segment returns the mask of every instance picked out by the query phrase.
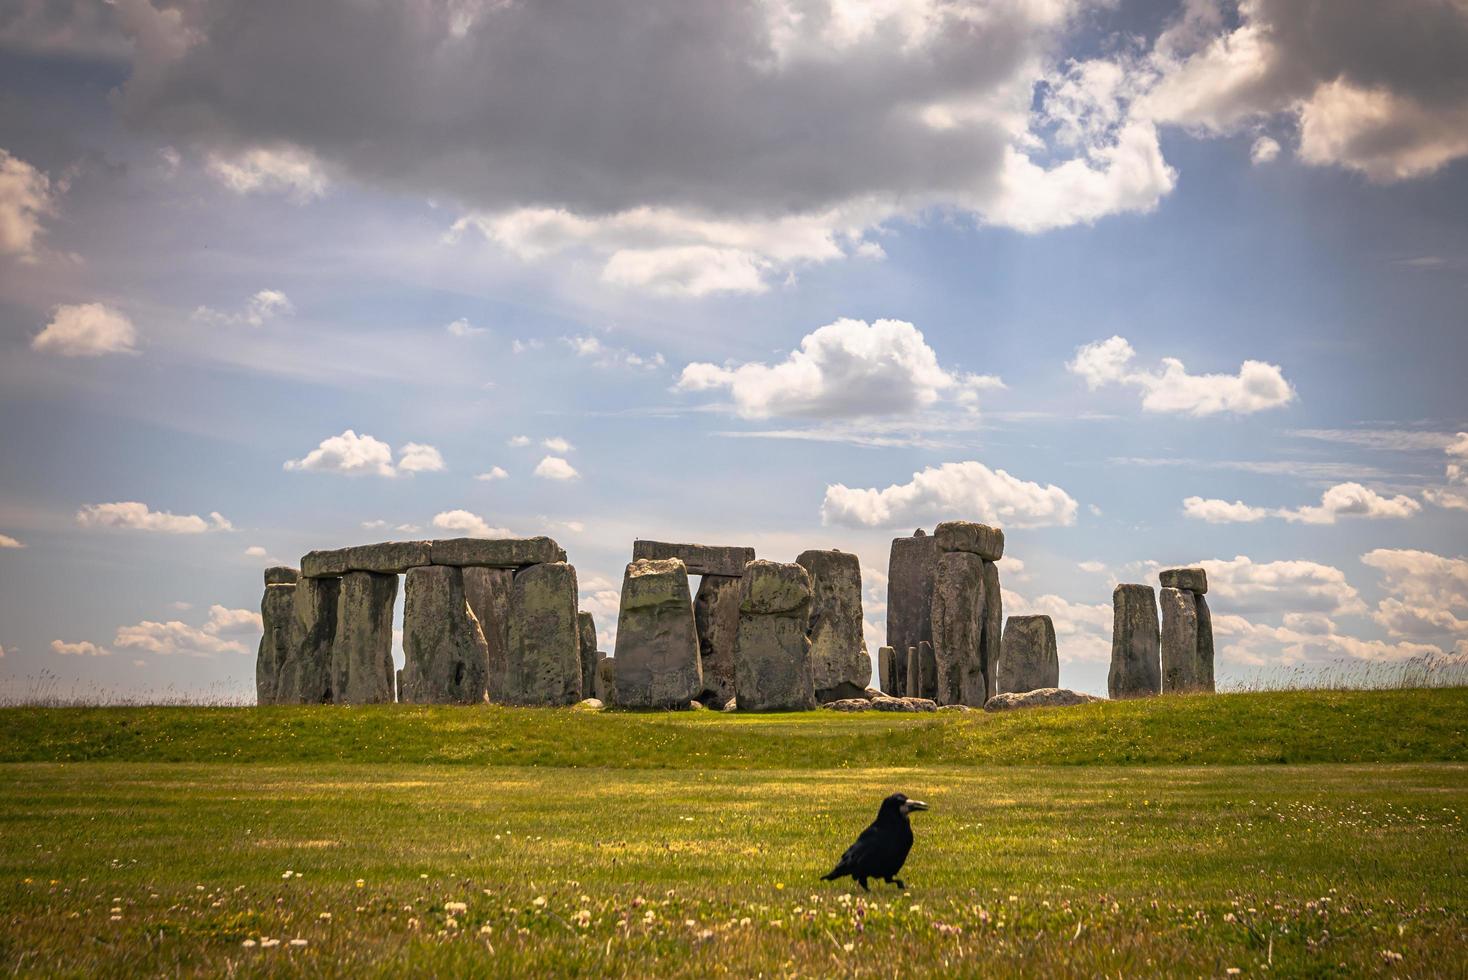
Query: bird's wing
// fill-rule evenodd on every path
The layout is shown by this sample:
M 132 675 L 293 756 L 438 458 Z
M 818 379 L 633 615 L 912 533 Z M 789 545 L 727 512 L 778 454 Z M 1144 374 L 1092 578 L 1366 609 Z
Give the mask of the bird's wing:
M 860 866 L 877 849 L 879 834 L 879 828 L 874 824 L 864 830 L 850 847 L 844 852 L 833 873 Z

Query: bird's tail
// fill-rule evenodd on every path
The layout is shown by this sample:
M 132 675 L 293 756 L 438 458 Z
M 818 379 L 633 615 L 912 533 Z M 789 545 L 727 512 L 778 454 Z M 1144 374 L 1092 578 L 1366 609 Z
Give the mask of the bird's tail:
M 827 881 L 831 881 L 848 874 L 846 869 L 843 865 L 839 865 L 823 876 L 819 880 Z

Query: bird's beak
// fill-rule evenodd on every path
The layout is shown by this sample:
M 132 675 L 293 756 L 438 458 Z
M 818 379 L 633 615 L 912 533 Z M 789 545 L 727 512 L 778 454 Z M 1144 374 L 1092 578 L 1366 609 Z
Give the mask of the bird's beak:
M 924 811 L 929 809 L 928 805 L 924 802 L 915 800 L 909 800 L 904 803 L 902 808 L 904 812 L 919 811 Z

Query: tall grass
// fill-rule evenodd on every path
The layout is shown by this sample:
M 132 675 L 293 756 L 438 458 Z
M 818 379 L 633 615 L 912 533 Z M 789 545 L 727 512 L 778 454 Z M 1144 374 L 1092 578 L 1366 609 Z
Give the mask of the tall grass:
M 1237 678 L 1229 677 L 1219 684 L 1219 691 L 1238 692 L 1316 690 L 1396 690 L 1463 687 L 1468 685 L 1468 654 L 1426 654 L 1398 661 L 1368 661 L 1341 659 L 1327 664 L 1303 664 L 1260 668 L 1253 676 Z

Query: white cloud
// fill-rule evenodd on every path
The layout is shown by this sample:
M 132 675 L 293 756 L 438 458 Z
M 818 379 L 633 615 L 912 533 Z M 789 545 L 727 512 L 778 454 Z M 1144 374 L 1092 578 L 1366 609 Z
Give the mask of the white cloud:
M 1250 667 L 1267 667 L 1336 662 L 1343 658 L 1368 662 L 1388 662 L 1441 654 L 1442 650 L 1435 646 L 1408 641 L 1386 642 L 1338 632 L 1334 620 L 1318 616 L 1290 616 L 1282 626 L 1253 622 L 1240 615 L 1214 613 L 1213 621 L 1217 654 L 1223 665 Z
M 1362 563 L 1382 573 L 1382 589 L 1390 595 L 1379 603 L 1373 617 L 1390 635 L 1420 638 L 1459 638 L 1468 636 L 1468 559 L 1444 557 L 1431 552 L 1411 549 L 1376 549 L 1361 556 Z
M 936 354 L 913 324 L 896 320 L 863 321 L 843 318 L 807 334 L 785 360 L 770 366 L 759 362 L 721 366 L 698 361 L 684 367 L 675 390 L 693 392 L 727 389 L 734 400 L 734 411 L 742 418 L 757 419 L 779 416 L 842 418 L 908 413 L 933 406 L 944 398 L 966 409 L 976 409 L 978 391 L 1003 385 L 997 378 L 950 372 L 939 365 Z
M 211 512 L 208 520 L 197 515 L 179 515 L 151 510 L 146 504 L 139 502 L 116 502 L 85 505 L 76 514 L 75 519 L 80 526 L 88 528 L 121 529 L 180 534 L 195 534 L 210 531 L 233 531 L 233 525 L 218 512 Z
M 507 445 L 518 448 L 531 445 L 531 440 L 528 436 L 522 435 L 511 436 L 507 441 Z
M 89 641 L 82 641 L 70 643 L 59 640 L 52 640 L 50 646 L 53 652 L 59 655 L 86 656 L 111 656 L 111 651 L 104 647 L 99 646 Z
M 636 369 L 654 370 L 664 366 L 665 360 L 659 352 L 645 357 L 626 349 L 607 345 L 594 336 L 586 335 L 580 335 L 572 337 L 562 337 L 560 341 L 579 357 L 590 361 L 599 367 L 608 368 L 622 367 Z
M 112 353 L 134 353 L 138 338 L 135 327 L 127 316 L 98 302 L 58 306 L 53 313 L 51 321 L 30 341 L 33 350 L 72 357 L 81 356 L 96 356 Z
M 1250 155 L 1251 162 L 1257 165 L 1269 163 L 1277 159 L 1281 151 L 1281 146 L 1277 141 L 1268 136 L 1259 136 L 1251 146 Z
M 1423 495 L 1429 502 L 1446 509 L 1468 510 L 1468 493 L 1455 488 L 1468 486 L 1468 463 L 1458 461 L 1468 459 L 1468 433 L 1458 432 L 1444 449 L 1452 460 L 1446 465 L 1445 474 L 1449 487 L 1432 487 L 1424 490 Z
M 910 526 L 932 519 L 968 519 L 1014 527 L 1069 525 L 1075 522 L 1077 502 L 1060 487 L 1019 480 L 1003 470 L 992 470 L 975 460 L 930 467 L 914 474 L 910 482 L 881 489 L 852 489 L 840 484 L 828 485 L 821 509 L 822 523 L 859 527 Z
M 1095 574 L 1104 573 L 1107 569 L 1107 565 L 1103 562 L 1092 560 L 1088 560 L 1077 563 L 1077 567 L 1081 570 L 1090 573 Z
M 1065 663 L 1109 663 L 1114 610 L 1110 603 L 1095 604 L 1075 603 L 1053 594 L 1042 595 L 1032 600 L 1021 594 L 1005 588 L 1003 596 L 1006 615 L 1049 615 L 1056 632 L 1059 658 Z
M 1209 559 L 1194 563 L 1204 568 L 1208 574 L 1210 600 L 1218 599 L 1217 607 L 1235 613 L 1321 612 L 1336 615 L 1361 615 L 1367 610 L 1356 589 L 1349 584 L 1343 571 L 1333 566 L 1305 560 L 1286 560 L 1257 563 L 1244 555 L 1230 560 Z
M 256 610 L 239 608 L 231 609 L 215 603 L 210 608 L 209 616 L 202 629 L 205 633 L 216 636 L 222 635 L 260 633 L 263 629 L 262 615 Z
M 476 480 L 487 482 L 501 480 L 508 477 L 508 472 L 500 466 L 493 466 L 487 471 L 475 475 Z
M 41 232 L 41 218 L 51 213 L 54 208 L 51 183 L 46 174 L 0 148 L 0 255 L 12 255 L 27 258 L 32 257 L 35 241 Z
M 374 519 L 361 522 L 361 527 L 365 529 L 372 530 L 384 529 L 388 526 L 388 522 L 380 519 Z
M 274 148 L 257 147 L 235 155 L 210 154 L 205 164 L 209 173 L 231 190 L 240 194 L 259 192 L 283 192 L 302 202 L 325 194 L 328 182 L 321 164 L 310 152 L 292 146 L 281 146 Z
M 244 555 L 248 557 L 262 558 L 267 556 L 267 550 L 261 546 L 255 545 L 244 548 Z
M 1421 504 L 1406 495 L 1383 496 L 1357 482 L 1337 484 L 1324 491 L 1319 505 L 1306 505 L 1295 508 L 1266 508 L 1247 505 L 1240 501 L 1231 503 L 1218 499 L 1206 499 L 1195 496 L 1184 500 L 1184 513 L 1189 517 L 1215 523 L 1254 522 L 1270 517 L 1281 518 L 1288 521 L 1311 524 L 1333 524 L 1341 517 L 1357 517 L 1371 519 L 1393 519 L 1408 518 L 1421 511 Z
M 553 452 L 566 453 L 575 449 L 564 437 L 554 436 L 542 440 L 542 445 Z
M 225 313 L 206 306 L 197 307 L 192 315 L 193 319 L 204 322 L 220 324 L 242 324 L 258 327 L 275 318 L 293 313 L 295 308 L 284 292 L 272 289 L 261 289 L 252 296 L 241 311 L 234 313 Z
M 533 471 L 535 476 L 545 479 L 560 481 L 576 480 L 580 474 L 565 458 L 548 455 L 541 459 Z
M 489 332 L 487 328 L 473 326 L 466 318 L 459 318 L 446 325 L 445 329 L 450 335 L 461 338 L 481 336 Z
M 224 638 L 217 634 L 176 621 L 160 622 L 145 620 L 135 625 L 119 627 L 113 639 L 114 647 L 148 651 L 162 656 L 180 655 L 207 658 L 222 654 L 244 654 L 248 652 L 243 641 Z
M 542 349 L 544 345 L 543 341 L 536 339 L 523 340 L 521 339 L 514 339 L 511 343 L 511 349 L 513 354 L 520 354 L 529 351 Z
M 510 538 L 517 537 L 511 531 L 505 528 L 492 526 L 480 516 L 466 510 L 458 509 L 437 513 L 431 521 L 432 526 L 438 529 L 462 534 L 469 537 L 489 539 Z
M 620 610 L 620 586 L 601 575 L 595 575 L 579 583 L 578 609 L 582 611 L 591 613 L 596 623 L 599 648 L 610 652 L 614 650 Z
M 328 472 L 349 476 L 370 475 L 392 477 L 402 473 L 431 472 L 444 470 L 445 464 L 439 451 L 434 446 L 410 442 L 400 447 L 398 462 L 394 465 L 390 445 L 368 434 L 359 435 L 351 428 L 338 435 L 324 439 L 317 447 L 300 460 L 287 460 L 283 469 Z
M 1113 382 L 1134 386 L 1143 390 L 1143 410 L 1154 412 L 1181 413 L 1202 416 L 1225 412 L 1245 414 L 1282 406 L 1292 401 L 1296 394 L 1278 366 L 1255 360 L 1245 360 L 1237 375 L 1215 374 L 1191 375 L 1177 358 L 1163 358 L 1161 371 L 1135 370 L 1130 366 L 1136 352 L 1124 337 L 1114 337 L 1079 347 L 1066 368 L 1083 378 L 1091 391 Z
M 10 535 L 0 533 L 0 549 L 21 549 L 26 547 L 26 545 Z

